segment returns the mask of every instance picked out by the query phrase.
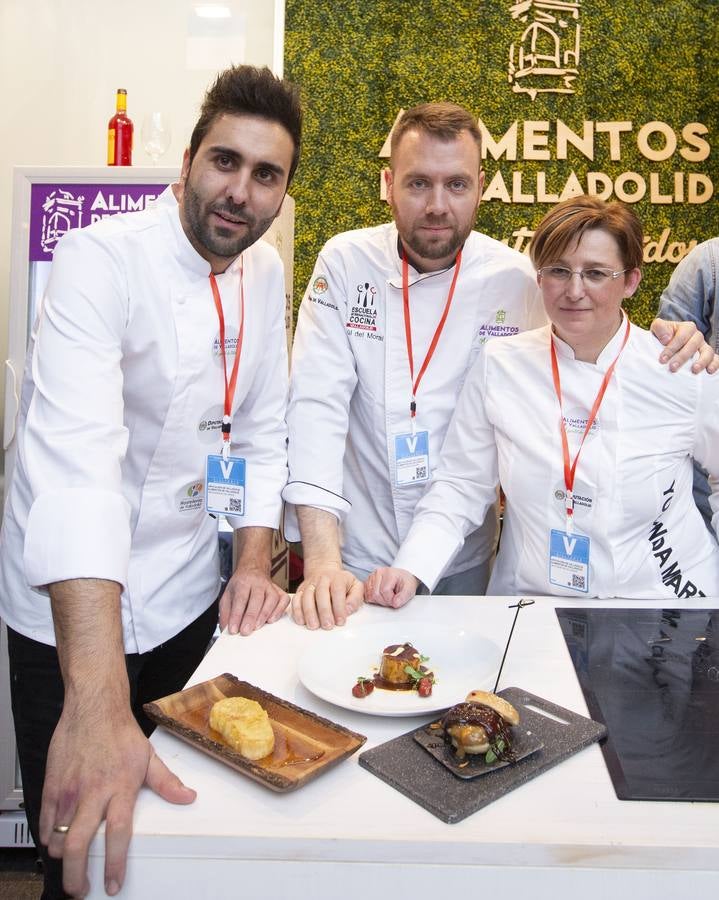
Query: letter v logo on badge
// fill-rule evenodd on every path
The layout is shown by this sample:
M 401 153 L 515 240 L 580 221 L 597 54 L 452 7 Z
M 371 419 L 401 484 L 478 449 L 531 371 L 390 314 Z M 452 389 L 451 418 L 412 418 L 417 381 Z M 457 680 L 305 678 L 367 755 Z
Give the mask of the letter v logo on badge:
M 416 450 L 418 439 L 418 435 L 414 435 L 414 436 L 406 438 L 407 447 L 410 453 L 414 454 Z
M 577 542 L 576 538 L 569 538 L 565 535 L 563 535 L 563 541 L 566 554 L 570 557 L 572 556 Z
M 224 461 L 226 460 L 220 460 L 220 464 L 223 476 L 225 480 L 229 480 L 234 464 L 233 460 Z

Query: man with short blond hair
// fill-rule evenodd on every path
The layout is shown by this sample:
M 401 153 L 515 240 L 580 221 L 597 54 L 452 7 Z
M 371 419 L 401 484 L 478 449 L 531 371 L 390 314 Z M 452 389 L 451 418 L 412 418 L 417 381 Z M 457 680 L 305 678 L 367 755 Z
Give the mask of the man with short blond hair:
M 443 102 L 408 109 L 393 131 L 386 193 L 395 221 L 333 237 L 321 251 L 300 311 L 294 344 L 288 417 L 290 476 L 284 497 L 288 504 L 284 528 L 291 539 L 301 532 L 306 575 L 293 604 L 294 619 L 311 627 L 339 625 L 362 603 L 362 582 L 377 565 L 389 565 L 411 522 L 414 508 L 426 488 L 463 380 L 483 341 L 544 322 L 530 260 L 499 242 L 473 230 L 484 179 L 476 118 L 460 106 Z M 440 593 L 483 593 L 498 531 L 494 514 L 468 540 L 447 571 Z

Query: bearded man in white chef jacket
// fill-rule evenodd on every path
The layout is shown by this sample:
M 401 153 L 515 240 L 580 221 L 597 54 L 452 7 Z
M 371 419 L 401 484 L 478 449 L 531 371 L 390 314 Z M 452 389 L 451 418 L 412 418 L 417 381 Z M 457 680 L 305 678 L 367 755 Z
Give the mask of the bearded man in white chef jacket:
M 411 524 L 415 506 L 425 493 L 462 385 L 482 343 L 538 326 L 546 321 L 530 259 L 473 229 L 482 192 L 481 138 L 473 115 L 451 103 L 430 103 L 406 111 L 391 136 L 391 166 L 385 184 L 394 222 L 335 236 L 322 248 L 300 310 L 294 344 L 288 414 L 290 479 L 283 495 L 286 501 L 285 534 L 292 540 L 302 539 L 305 571 L 291 608 L 295 621 L 311 628 L 340 626 L 363 602 L 363 581 L 374 568 L 390 565 Z M 450 562 L 434 594 L 484 594 L 498 533 L 495 509 Z M 675 326 L 656 320 L 654 331 L 665 346 L 661 360 L 676 367 L 700 350 L 695 369 L 719 365 L 693 324 Z
M 58 246 L 30 351 L 22 394 L 17 463 L 3 524 L 0 576 L 0 614 L 8 626 L 13 708 L 28 818 L 45 863 L 45 898 L 63 897 L 86 894 L 88 846 L 103 818 L 106 822 L 105 891 L 114 896 L 122 886 L 136 794 L 144 783 L 170 802 L 189 803 L 195 796 L 154 754 L 146 736 L 152 729 L 141 704 L 180 689 L 199 663 L 217 622 L 219 582 L 217 516 L 227 512 L 238 533 L 239 563 L 218 608 L 220 624 L 245 634 L 282 616 L 290 599 L 270 579 L 271 533 L 279 523 L 282 489 L 287 477 L 285 420 L 287 377 L 283 271 L 276 250 L 259 239 L 278 214 L 300 153 L 301 115 L 297 90 L 265 70 L 241 65 L 223 72 L 208 92 L 183 162 L 181 180 L 151 210 L 115 217 L 64 237 Z M 211 446 L 199 425 L 208 418 L 220 421 Z

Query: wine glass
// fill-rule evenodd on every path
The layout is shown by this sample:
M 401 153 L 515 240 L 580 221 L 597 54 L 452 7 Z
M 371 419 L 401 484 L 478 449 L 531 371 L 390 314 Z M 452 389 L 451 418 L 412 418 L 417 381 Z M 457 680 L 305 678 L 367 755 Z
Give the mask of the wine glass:
M 157 165 L 160 158 L 169 148 L 171 141 L 171 129 L 166 115 L 155 110 L 144 117 L 141 128 L 141 133 L 144 149 L 152 161 L 152 165 Z

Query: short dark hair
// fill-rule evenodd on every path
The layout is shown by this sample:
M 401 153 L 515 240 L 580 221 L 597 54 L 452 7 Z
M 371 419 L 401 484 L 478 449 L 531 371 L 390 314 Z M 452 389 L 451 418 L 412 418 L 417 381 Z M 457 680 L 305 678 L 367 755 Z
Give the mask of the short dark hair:
M 189 161 L 191 165 L 201 143 L 217 118 L 224 114 L 235 115 L 253 115 L 276 122 L 283 126 L 291 136 L 295 148 L 288 177 L 288 186 L 298 166 L 301 145 L 302 113 L 298 88 L 290 82 L 277 78 L 268 67 L 259 68 L 247 65 L 237 65 L 222 71 L 207 91 L 200 112 L 200 116 L 192 132 L 189 148 Z
M 467 131 L 476 143 L 480 152 L 480 168 L 482 149 L 481 134 L 478 127 L 476 118 L 464 108 L 456 104 L 448 102 L 433 102 L 417 105 L 404 112 L 392 132 L 390 146 L 392 162 L 402 137 L 409 131 L 422 131 L 441 140 L 449 141 L 457 138 L 462 131 Z
M 617 242 L 623 266 L 629 269 L 641 268 L 643 260 L 643 230 L 640 220 L 632 209 L 616 201 L 608 202 L 592 195 L 585 194 L 570 198 L 557 204 L 546 214 L 537 227 L 530 246 L 530 255 L 533 263 L 537 269 L 559 260 L 567 248 L 578 243 L 586 231 L 599 228 L 609 233 Z

